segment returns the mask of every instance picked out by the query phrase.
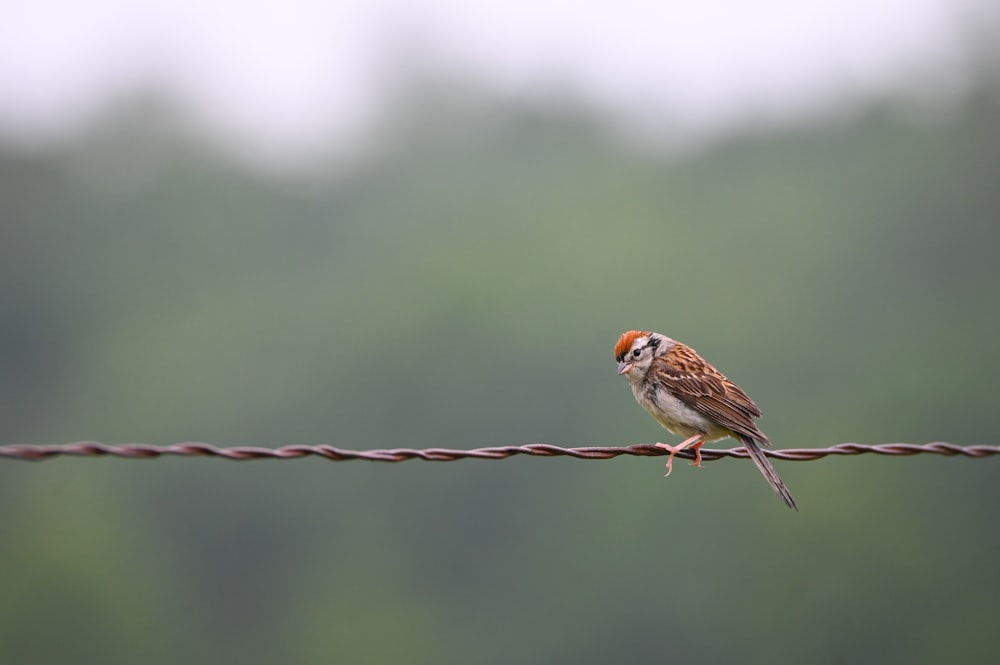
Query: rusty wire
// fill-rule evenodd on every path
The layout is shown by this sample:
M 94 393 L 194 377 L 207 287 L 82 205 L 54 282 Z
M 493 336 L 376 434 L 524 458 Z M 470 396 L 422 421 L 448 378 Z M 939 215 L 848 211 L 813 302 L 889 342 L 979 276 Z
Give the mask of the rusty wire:
M 489 447 L 467 450 L 439 448 L 419 449 L 402 448 L 363 450 L 343 449 L 328 445 L 292 445 L 276 448 L 245 446 L 221 447 L 199 442 L 186 442 L 160 446 L 138 443 L 110 445 L 89 441 L 83 441 L 60 445 L 49 446 L 17 445 L 0 446 L 0 458 L 28 461 L 39 461 L 59 457 L 98 457 L 107 456 L 134 459 L 145 459 L 169 456 L 194 457 L 212 457 L 230 460 L 283 459 L 317 456 L 333 461 L 363 460 L 381 462 L 399 462 L 414 459 L 429 461 L 453 461 L 461 459 L 503 459 L 521 455 L 545 457 L 566 456 L 582 459 L 607 459 L 623 456 L 658 456 L 668 454 L 663 448 L 648 444 L 624 446 L 567 448 L 546 444 Z M 792 461 L 810 461 L 826 457 L 867 454 L 907 456 L 925 453 L 948 456 L 983 457 L 1000 455 L 1000 446 L 960 446 L 940 441 L 921 445 L 902 443 L 872 445 L 844 443 L 825 448 L 810 448 L 766 450 L 766 455 L 773 458 Z M 738 458 L 749 456 L 743 447 L 728 449 L 702 449 L 702 460 L 711 461 L 727 457 Z M 677 457 L 693 459 L 693 451 L 680 450 Z

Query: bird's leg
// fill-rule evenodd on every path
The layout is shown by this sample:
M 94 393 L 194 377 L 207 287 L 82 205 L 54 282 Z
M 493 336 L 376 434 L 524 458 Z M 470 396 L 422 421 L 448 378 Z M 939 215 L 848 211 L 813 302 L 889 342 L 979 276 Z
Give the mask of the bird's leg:
M 699 441 L 691 446 L 695 453 L 695 459 L 691 464 L 697 468 L 702 468 L 702 458 L 700 450 L 703 445 L 704 445 L 705 441 Z
M 666 464 L 667 472 L 666 476 L 669 476 L 672 471 L 672 465 L 673 459 L 676 453 L 694 444 L 694 448 L 696 455 L 694 466 L 700 467 L 701 463 L 700 447 L 704 444 L 704 441 L 700 441 L 702 435 L 698 434 L 687 439 L 676 446 L 672 446 L 659 442 L 654 445 L 666 449 L 670 454 Z

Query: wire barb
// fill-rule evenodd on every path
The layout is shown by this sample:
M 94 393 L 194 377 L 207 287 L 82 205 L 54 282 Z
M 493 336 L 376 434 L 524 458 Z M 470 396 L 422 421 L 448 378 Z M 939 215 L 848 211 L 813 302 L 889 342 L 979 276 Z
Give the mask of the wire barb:
M 420 449 L 398 448 L 394 449 L 350 450 L 327 445 L 293 445 L 275 448 L 245 446 L 221 447 L 199 442 L 185 442 L 162 446 L 139 443 L 111 445 L 90 441 L 83 441 L 51 446 L 17 445 L 0 446 L 0 458 L 27 461 L 39 461 L 60 457 L 98 457 L 107 456 L 134 459 L 145 459 L 169 456 L 192 457 L 212 457 L 230 460 L 287 459 L 317 456 L 333 461 L 363 460 L 381 462 L 399 462 L 414 459 L 429 461 L 453 461 L 463 459 L 504 459 L 521 455 L 544 457 L 566 456 L 582 459 L 607 459 L 623 456 L 658 456 L 669 454 L 663 448 L 648 444 L 621 446 L 567 448 L 546 444 L 489 447 L 467 450 L 439 448 Z M 832 456 L 871 454 L 898 456 L 929 454 L 949 456 L 983 457 L 1000 455 L 1000 446 L 960 446 L 943 442 L 924 444 L 893 443 L 874 445 L 844 443 L 825 448 L 801 448 L 763 451 L 768 457 L 791 461 L 810 461 Z M 701 449 L 702 461 L 712 461 L 727 457 L 744 459 L 749 455 L 743 447 L 728 449 Z M 680 450 L 676 456 L 688 459 L 695 458 L 692 450 Z

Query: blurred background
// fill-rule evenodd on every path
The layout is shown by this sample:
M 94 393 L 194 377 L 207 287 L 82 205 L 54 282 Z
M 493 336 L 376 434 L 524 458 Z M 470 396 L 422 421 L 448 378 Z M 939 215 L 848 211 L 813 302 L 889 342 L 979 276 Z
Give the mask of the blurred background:
M 39 2 L 5 6 L 0 42 L 0 443 L 207 441 L 217 445 L 329 444 L 351 448 L 548 444 L 583 446 L 675 441 L 637 406 L 611 355 L 623 329 L 651 328 L 691 344 L 746 389 L 766 413 L 761 425 L 778 447 L 823 447 L 841 442 L 994 443 L 1000 327 L 1000 13 L 994 3 L 958 0 L 702 3 L 356 2 Z M 366 462 L 62 459 L 36 464 L 0 460 L 0 663 L 233 663 L 984 662 L 997 652 L 989 626 L 1000 623 L 997 460 L 864 457 L 775 463 L 802 510 L 789 512 L 745 459 L 678 467 L 666 480 L 661 457 L 586 461 L 564 458 L 388 464 Z

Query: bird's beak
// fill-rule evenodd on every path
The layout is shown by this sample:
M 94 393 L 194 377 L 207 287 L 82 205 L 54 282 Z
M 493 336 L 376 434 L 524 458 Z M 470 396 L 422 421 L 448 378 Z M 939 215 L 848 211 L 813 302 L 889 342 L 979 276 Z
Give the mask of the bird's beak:
M 618 374 L 621 375 L 626 373 L 632 368 L 631 364 L 624 361 L 618 362 Z

